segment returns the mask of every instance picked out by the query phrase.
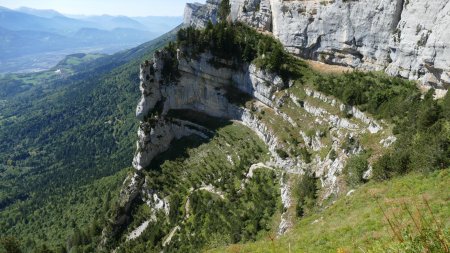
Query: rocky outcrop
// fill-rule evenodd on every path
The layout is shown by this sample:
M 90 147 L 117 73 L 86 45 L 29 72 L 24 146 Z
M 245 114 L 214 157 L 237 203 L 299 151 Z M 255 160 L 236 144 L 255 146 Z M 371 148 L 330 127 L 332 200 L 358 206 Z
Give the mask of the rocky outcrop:
M 450 82 L 450 33 L 447 29 L 450 25 L 450 0 L 382 0 L 378 1 L 368 0 L 300 0 L 289 1 L 281 0 L 231 0 L 231 19 L 244 22 L 261 31 L 270 32 L 279 39 L 288 51 L 299 56 L 328 63 L 369 70 L 384 70 L 389 74 L 420 81 L 426 85 L 442 89 L 448 89 Z M 219 0 L 208 0 L 204 6 L 188 4 L 186 7 L 185 24 L 203 28 L 209 20 L 215 22 Z
M 306 88 L 305 91 L 306 95 L 320 100 L 331 105 L 331 106 L 339 108 L 341 112 L 345 113 L 347 116 L 351 116 L 359 120 L 363 123 L 367 125 L 367 128 L 370 133 L 377 133 L 382 130 L 381 124 L 354 106 L 349 106 L 339 102 L 335 99 L 325 95 L 323 93 Z M 355 128 L 356 126 L 350 123 L 345 119 L 338 119 L 334 121 L 341 123 L 343 127 L 348 128 Z M 319 108 L 315 109 L 312 108 L 308 110 L 311 110 L 315 111 L 316 116 L 321 116 L 326 113 L 324 110 Z M 329 118 L 337 119 L 334 115 Z M 305 107 L 309 107 L 308 106 L 305 102 Z M 295 97 L 290 99 L 296 100 Z M 335 125 L 339 123 L 334 123 Z
M 268 166 L 276 168 L 280 168 L 289 173 L 301 174 L 307 169 L 315 172 L 317 176 L 322 178 L 322 185 L 328 189 L 324 197 L 339 193 L 338 178 L 348 157 L 361 151 L 361 147 L 357 145 L 351 150 L 346 150 L 341 147 L 347 139 L 366 132 L 377 133 L 383 129 L 379 123 L 356 108 L 346 106 L 340 102 L 319 92 L 306 88 L 305 93 L 308 97 L 332 106 L 345 114 L 353 114 L 353 120 L 332 113 L 307 101 L 303 101 L 299 105 L 299 99 L 291 93 L 281 96 L 274 96 L 286 86 L 280 77 L 260 69 L 253 65 L 245 65 L 238 69 L 232 68 L 230 63 L 223 61 L 220 68 L 214 67 L 211 63 L 212 55 L 208 53 L 201 54 L 197 59 L 186 58 L 180 50 L 177 55 L 179 76 L 177 82 L 166 83 L 160 73 L 164 65 L 163 59 L 165 52 L 156 52 L 153 62 L 141 65 L 141 85 L 142 97 L 136 112 L 141 121 L 138 133 L 137 151 L 132 165 L 138 170 L 149 166 L 153 158 L 158 154 L 168 149 L 172 140 L 193 134 L 206 138 L 212 134 L 211 130 L 195 121 L 196 115 L 207 115 L 216 118 L 239 121 L 254 131 L 267 145 L 271 153 L 272 159 Z M 259 118 L 254 112 L 266 108 L 270 110 L 296 129 L 300 122 L 294 120 L 280 109 L 289 99 L 296 106 L 295 110 L 301 110 L 313 117 L 318 124 L 328 127 L 333 138 L 331 147 L 321 142 L 321 131 L 315 131 L 314 135 L 308 136 L 304 131 L 298 130 L 307 148 L 315 152 L 319 152 L 323 149 L 332 148 L 335 154 L 333 158 L 331 152 L 325 157 L 315 157 L 312 163 L 308 164 L 300 157 L 280 157 L 277 150 L 285 148 L 277 132 Z M 239 106 L 233 99 L 246 96 L 250 99 L 256 99 L 252 109 Z
M 180 120 L 187 115 L 167 115 L 179 112 L 193 112 L 190 116 L 196 118 L 200 113 L 216 118 L 232 120 L 241 120 L 246 117 L 246 111 L 233 103 L 233 97 L 251 96 L 270 106 L 275 92 L 283 88 L 284 84 L 281 78 L 276 75 L 268 73 L 257 68 L 253 65 L 246 65 L 237 71 L 230 67 L 215 68 L 209 62 L 213 56 L 207 53 L 203 54 L 196 60 L 183 57 L 181 53 L 178 54 L 178 69 L 180 76 L 179 81 L 166 84 L 160 74 L 164 64 L 162 60 L 164 52 L 157 52 L 155 56 L 153 62 L 142 65 L 140 78 L 142 97 L 135 114 L 141 121 L 138 133 L 137 151 L 132 164 L 138 171 L 149 165 L 154 156 L 166 150 L 169 146 L 171 141 L 188 135 L 195 134 L 206 137 L 209 130 L 204 127 L 187 120 Z
M 107 245 L 111 242 L 111 239 L 116 237 L 129 224 L 131 220 L 131 212 L 132 206 L 135 201 L 139 196 L 141 192 L 144 181 L 143 177 L 139 171 L 135 171 L 137 172 L 128 175 L 122 185 L 122 188 L 119 195 L 118 204 L 117 208 L 114 211 L 112 218 L 107 226 L 103 229 L 102 233 L 102 237 L 101 241 L 99 245 L 99 249 L 103 251 Z M 132 237 L 131 235 L 128 237 Z
M 206 4 L 194 3 L 187 3 L 184 13 L 184 24 L 194 26 L 200 28 L 204 28 L 210 19 L 213 23 L 217 22 L 218 17 L 217 16 L 217 12 L 220 1 L 207 1 Z
M 400 15 L 398 24 L 395 30 L 394 38 L 390 42 L 390 57 L 393 61 L 388 65 L 387 72 L 393 75 L 399 75 L 411 79 L 419 79 L 435 87 L 445 87 L 448 89 L 450 85 L 450 33 L 449 29 L 450 25 L 450 1 L 446 0 L 411 0 L 404 1 L 402 11 Z
M 346 107 L 335 99 L 318 92 L 305 88 L 306 99 L 302 101 L 289 91 L 288 84 L 275 74 L 262 70 L 251 64 L 244 64 L 237 68 L 230 62 L 215 58 L 209 51 L 191 59 L 182 49 L 175 52 L 166 49 L 155 53 L 152 60 L 141 65 L 140 80 L 141 99 L 136 110 L 136 116 L 140 120 L 136 153 L 132 163 L 136 171 L 125 182 L 120 198 L 120 211 L 115 217 L 111 234 L 115 235 L 129 223 L 132 203 L 139 198 L 150 207 L 153 215 L 127 235 L 128 241 L 138 237 L 147 227 L 151 227 L 157 220 L 157 215 L 168 216 L 170 209 L 170 199 L 148 186 L 143 170 L 152 166 L 152 162 L 155 157 L 169 148 L 173 140 L 192 135 L 208 138 L 214 134 L 217 122 L 235 120 L 250 128 L 266 143 L 272 157 L 264 166 L 280 171 L 282 175 L 301 174 L 311 170 L 320 180 L 323 188 L 322 200 L 341 192 L 341 173 L 349 156 L 361 152 L 362 148 L 357 140 L 360 134 L 377 132 L 383 129 L 378 123 L 354 107 Z M 284 210 L 278 232 L 282 235 L 291 225 L 291 213 L 287 211 L 292 203 L 290 194 L 291 186 L 283 177 L 280 182 Z M 277 127 L 283 124 L 293 128 L 303 140 L 291 146 L 287 146 L 286 139 Z M 302 129 L 305 120 L 310 119 L 323 128 L 308 134 Z M 311 157 L 306 159 L 303 154 L 280 155 L 280 150 L 290 151 L 291 148 L 309 150 Z M 219 191 L 212 191 L 209 185 L 196 189 L 214 192 L 221 196 Z M 166 67 L 171 67 L 173 75 L 167 76 Z M 324 131 L 328 131 L 329 139 L 323 142 Z M 353 115 L 352 119 L 341 117 L 343 113 Z M 263 111 L 271 115 L 264 119 L 261 115 Z M 334 108 L 334 112 L 329 111 L 326 106 Z M 284 109 L 292 105 L 291 112 Z M 376 132 L 370 125 L 377 125 Z M 351 145 L 344 144 L 351 139 Z M 171 242 L 169 234 L 166 241 Z M 216 8 L 211 3 L 209 8 Z
M 194 134 L 206 138 L 208 133 L 208 129 L 188 121 L 160 118 L 147 122 L 148 121 L 141 122 L 138 132 L 137 151 L 133 160 L 133 165 L 138 171 L 149 165 L 155 156 L 168 149 L 172 140 L 187 136 Z

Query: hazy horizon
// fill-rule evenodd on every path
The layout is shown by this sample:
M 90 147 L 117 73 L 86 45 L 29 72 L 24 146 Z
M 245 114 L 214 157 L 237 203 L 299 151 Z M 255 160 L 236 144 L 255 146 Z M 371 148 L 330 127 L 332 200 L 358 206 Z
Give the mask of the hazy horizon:
M 119 0 L 64 0 L 42 0 L 38 1 L 32 0 L 17 0 L 13 1 L 9 0 L 0 0 L 0 6 L 12 9 L 17 9 L 23 7 L 42 10 L 54 10 L 65 15 L 95 16 L 100 15 L 125 16 L 134 17 L 157 16 L 172 16 L 174 17 L 183 15 L 185 4 L 191 2 L 205 2 L 205 0 L 131 0 L 127 1 Z

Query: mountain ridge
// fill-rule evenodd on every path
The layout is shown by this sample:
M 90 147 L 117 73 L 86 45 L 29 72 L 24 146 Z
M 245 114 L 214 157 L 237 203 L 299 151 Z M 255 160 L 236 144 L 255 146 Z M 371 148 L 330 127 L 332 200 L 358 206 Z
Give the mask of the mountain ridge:
M 140 250 L 197 252 L 216 244 L 217 237 L 206 224 L 223 228 L 218 240 L 239 243 L 251 232 L 283 235 L 291 230 L 295 220 L 328 209 L 351 189 L 369 181 L 386 180 L 414 171 L 431 171 L 448 168 L 449 137 L 448 117 L 439 112 L 448 110 L 449 95 L 443 100 L 433 101 L 433 89 L 422 97 L 415 83 L 378 72 L 355 72 L 340 74 L 324 74 L 313 71 L 274 37 L 260 32 L 271 28 L 265 19 L 269 6 L 246 7 L 244 13 L 255 11 L 260 13 L 256 16 L 233 20 L 233 2 L 212 0 L 203 5 L 187 4 L 185 15 L 185 29 L 179 30 L 177 42 L 154 54 L 153 59 L 141 63 L 140 74 L 141 99 L 136 110 L 136 115 L 140 121 L 136 153 L 133 160 L 134 173 L 127 176 L 121 191 L 118 207 L 109 224 L 104 230 L 102 248 L 122 252 L 136 252 Z M 238 164 L 229 153 L 228 160 L 208 167 L 208 160 L 202 160 L 200 175 L 186 181 L 194 171 L 181 176 L 178 167 L 190 170 L 181 163 L 195 156 L 195 146 L 189 156 L 174 157 L 165 155 L 176 142 L 193 135 L 209 141 L 210 135 L 222 129 L 208 128 L 209 122 L 220 119 L 237 122 L 250 129 L 266 144 L 269 156 L 258 163 L 244 164 L 244 171 L 225 178 L 234 177 L 234 187 L 221 182 L 220 172 L 226 167 L 231 171 Z M 216 217 L 212 223 L 208 218 L 215 216 L 200 206 L 209 201 L 212 211 L 219 205 L 225 212 L 246 212 L 236 205 L 232 211 L 223 208 L 237 198 L 232 194 L 244 189 L 255 169 L 275 172 L 277 179 L 269 180 L 267 187 L 277 187 L 281 205 L 278 211 L 270 212 L 264 221 L 258 220 L 259 215 L 224 225 L 225 217 Z M 195 197 L 192 205 L 191 193 L 204 190 L 210 193 Z M 155 165 L 152 161 L 161 159 L 160 155 L 170 158 Z M 359 57 L 357 50 L 344 53 Z M 212 203 L 209 194 L 217 195 L 216 202 Z M 192 212 L 191 205 L 198 206 L 197 211 Z M 395 110 L 396 106 L 403 108 L 401 113 Z M 425 149 L 433 158 L 428 160 Z M 422 140 L 415 143 L 412 136 Z M 278 225 L 268 227 L 267 222 Z M 194 242 L 192 235 L 198 235 Z M 434 134 L 427 130 L 430 126 Z M 346 6 L 358 3 L 349 2 Z
M 4 8 L 0 10 L 0 73 L 16 72 L 34 72 L 49 69 L 68 54 L 79 53 L 102 53 L 109 54 L 133 47 L 150 40 L 178 26 L 181 22 L 181 18 L 153 17 L 142 17 L 138 20 L 130 17 L 106 16 L 68 17 L 61 15 L 53 15 L 51 10 L 27 9 L 23 12 Z
M 205 25 L 202 29 L 186 26 L 175 34 L 121 53 L 86 61 L 76 80 L 61 87 L 63 97 L 41 82 L 35 95 L 26 83 L 16 99 L 32 94 L 43 99 L 29 104 L 18 101 L 0 101 L 13 109 L 16 102 L 21 108 L 8 110 L 5 118 L 0 118 L 0 130 L 7 129 L 7 141 L 1 141 L 0 151 L 15 148 L 13 154 L 0 153 L 8 162 L 0 167 L 8 179 L 18 175 L 23 185 L 53 197 L 49 204 L 33 212 L 26 204 L 32 199 L 20 194 L 22 189 L 6 187 L 17 201 L 7 203 L 5 218 L 0 220 L 1 229 L 8 228 L 7 232 L 20 235 L 41 225 L 45 233 L 29 234 L 37 243 L 25 243 L 29 249 L 48 240 L 61 252 L 198 252 L 204 250 L 236 252 L 245 249 L 265 252 L 282 243 L 283 251 L 290 252 L 291 239 L 296 250 L 326 250 L 344 252 L 348 249 L 382 251 L 391 246 L 399 251 L 402 243 L 382 244 L 392 239 L 377 232 L 388 233 L 381 221 L 382 212 L 374 207 L 377 200 L 390 196 L 385 202 L 400 202 L 409 196 L 429 193 L 432 197 L 427 208 L 435 210 L 439 218 L 446 217 L 448 199 L 440 194 L 446 185 L 450 163 L 450 95 L 435 101 L 432 92 L 420 93 L 415 83 L 379 72 L 320 73 L 292 54 L 274 36 L 239 21 L 233 22 L 229 15 L 234 7 L 225 0 L 218 6 L 188 5 L 186 21 Z M 89 199 L 80 202 L 76 188 L 71 188 L 61 205 L 54 211 L 51 204 L 64 194 L 65 176 L 73 184 L 88 182 L 81 192 Z M 264 14 L 269 9 L 265 4 L 246 6 L 244 13 L 259 12 L 246 17 L 269 29 Z M 92 211 L 79 227 L 75 219 L 67 219 L 73 212 L 60 210 L 75 202 L 75 212 Z M 131 160 L 136 127 L 138 132 L 132 167 L 99 182 L 92 178 L 113 174 Z M 54 154 L 58 162 L 48 169 L 34 160 Z M 436 239 L 448 234 L 448 222 L 444 220 L 445 228 L 440 232 L 432 228 L 430 233 Z M 29 148 L 30 142 L 37 140 L 48 146 Z M 54 228 L 73 235 L 62 237 L 48 228 Z M 410 234 L 405 244 L 418 242 L 416 234 Z M 64 225 L 64 229 L 51 217 L 55 211 Z M 12 208 L 31 213 L 25 217 L 18 215 Z M 390 192 L 385 185 L 393 185 L 402 192 Z M 107 196 L 108 188 L 117 189 L 121 181 L 122 188 Z M 366 231 L 363 239 L 350 230 Z M 313 231 L 301 231 L 301 237 L 292 236 L 304 227 Z M 371 224 L 364 223 L 366 216 L 371 218 Z M 407 187 L 414 187 L 414 191 L 403 192 Z M 34 174 L 39 180 L 26 180 Z M 38 188 L 43 181 L 49 188 Z M 381 238 L 380 246 L 372 243 Z M 133 111 L 139 93 L 141 98 Z M 78 205 L 89 203 L 89 209 Z M 23 122 L 28 118 L 32 127 Z M 374 192 L 375 198 L 365 197 Z M 398 231 L 409 233 L 399 226 Z M 361 210 L 361 217 L 353 218 Z M 40 165 L 42 170 L 32 171 Z
M 54 10 L 50 9 L 37 9 L 26 7 L 20 7 L 16 9 L 14 9 L 20 12 L 29 14 L 33 15 L 47 18 L 51 18 L 57 16 L 64 16 L 64 15 Z

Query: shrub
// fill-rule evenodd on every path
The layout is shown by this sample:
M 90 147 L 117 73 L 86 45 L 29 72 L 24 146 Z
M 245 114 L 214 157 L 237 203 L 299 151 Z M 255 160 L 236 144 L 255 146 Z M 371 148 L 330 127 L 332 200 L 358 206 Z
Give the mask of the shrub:
M 281 149 L 276 149 L 275 151 L 278 155 L 279 156 L 283 159 L 285 159 L 289 157 L 288 153 Z
M 391 178 L 393 175 L 394 170 L 392 164 L 391 160 L 392 162 L 391 154 L 390 153 L 386 154 L 385 154 L 374 164 L 372 174 L 372 178 L 376 180 L 385 180 Z
M 336 152 L 333 148 L 330 152 L 329 157 L 330 159 L 334 161 L 337 157 L 337 153 Z
M 318 188 L 317 183 L 318 185 L 318 179 L 312 174 L 306 174 L 301 177 L 299 182 L 297 191 L 298 199 L 296 208 L 297 216 L 301 217 L 310 213 L 313 209 L 315 205 L 317 197 Z
M 448 91 L 446 95 L 443 99 L 441 104 L 442 110 L 442 115 L 446 120 L 450 120 L 450 94 Z
M 347 163 L 343 171 L 345 176 L 345 179 L 347 183 L 350 187 L 354 187 L 365 182 L 363 178 L 364 171 L 365 172 L 368 168 L 368 163 L 367 158 L 368 158 L 366 154 L 359 154 L 361 155 L 356 155 L 348 159 Z
M 303 147 L 300 149 L 300 153 L 302 158 L 307 164 L 311 163 L 312 160 L 311 159 L 312 156 L 305 147 Z

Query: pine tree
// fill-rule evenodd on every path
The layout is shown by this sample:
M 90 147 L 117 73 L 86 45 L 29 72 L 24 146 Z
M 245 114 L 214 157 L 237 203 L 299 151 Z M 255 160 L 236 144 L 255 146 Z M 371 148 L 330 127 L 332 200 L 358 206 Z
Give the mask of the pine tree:
M 0 241 L 0 246 L 2 246 L 7 253 L 21 253 L 20 245 L 17 239 L 13 237 L 5 237 L 7 238 L 2 238 Z
M 227 18 L 231 11 L 231 7 L 229 1 L 230 0 L 222 0 L 219 6 L 218 15 L 219 18 L 221 22 L 225 22 L 227 19 Z

